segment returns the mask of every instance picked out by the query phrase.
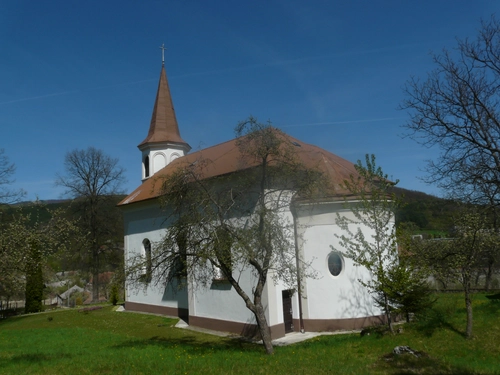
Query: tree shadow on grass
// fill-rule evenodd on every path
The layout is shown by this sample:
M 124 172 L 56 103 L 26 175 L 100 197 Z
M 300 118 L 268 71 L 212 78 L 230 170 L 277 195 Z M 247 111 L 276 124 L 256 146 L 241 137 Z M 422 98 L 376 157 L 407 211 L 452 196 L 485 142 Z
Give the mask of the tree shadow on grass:
M 488 299 L 488 303 L 481 304 L 478 308 L 478 310 L 484 310 L 484 311 L 495 315 L 499 313 L 500 311 L 500 293 L 495 293 L 497 294 L 488 295 L 484 296 Z
M 449 322 L 449 313 L 439 308 L 434 307 L 429 309 L 419 316 L 417 318 L 415 325 L 417 328 L 417 330 L 427 337 L 431 337 L 436 330 L 446 329 L 455 333 L 465 338 L 465 332 L 457 328 Z
M 492 301 L 495 301 L 500 302 L 500 293 L 495 293 L 497 294 L 486 295 L 486 298 Z
M 261 354 L 265 351 L 262 346 L 250 343 L 240 338 L 221 338 L 216 341 L 204 341 L 195 336 L 187 336 L 173 339 L 169 339 L 164 337 L 155 336 L 148 339 L 133 339 L 123 343 L 113 346 L 114 349 L 131 348 L 143 348 L 151 346 L 157 346 L 165 349 L 182 350 L 190 354 L 202 354 L 221 352 L 229 353 L 230 352 L 239 352 L 243 351 L 248 352 L 253 352 Z
M 475 325 L 477 321 L 478 326 L 483 325 L 488 325 L 492 324 L 497 321 L 500 314 L 500 293 L 490 295 L 485 295 L 486 298 L 479 300 L 477 304 L 473 306 Z
M 396 355 L 392 353 L 382 356 L 375 365 L 376 369 L 388 374 L 395 375 L 408 375 L 412 374 L 433 375 L 443 374 L 444 375 L 450 374 L 457 375 L 477 375 L 479 372 L 464 368 L 450 365 L 440 360 L 431 357 L 425 353 L 421 353 L 418 357 L 411 354 Z
M 0 319 L 0 326 L 7 326 L 11 323 L 13 322 L 17 322 L 28 318 L 31 316 L 29 315 L 11 315 L 13 316 L 8 316 Z
M 37 364 L 44 362 L 51 362 L 58 359 L 65 358 L 72 358 L 73 356 L 69 354 L 63 353 L 57 354 L 35 353 L 27 353 L 23 354 L 15 355 L 9 358 L 0 359 L 0 368 L 5 368 L 10 365 L 23 365 L 27 366 Z
M 434 306 L 418 316 L 415 325 L 420 332 L 426 336 L 429 337 L 433 335 L 435 331 L 442 329 L 446 329 L 452 332 L 456 333 L 465 338 L 466 336 L 464 331 L 459 329 L 454 325 L 450 321 L 454 314 L 460 313 L 459 314 L 465 317 L 466 315 L 465 308 L 459 308 L 454 303 L 438 306 Z M 485 296 L 488 300 L 473 307 L 474 313 L 484 317 L 488 316 L 495 317 L 500 313 L 500 293 Z

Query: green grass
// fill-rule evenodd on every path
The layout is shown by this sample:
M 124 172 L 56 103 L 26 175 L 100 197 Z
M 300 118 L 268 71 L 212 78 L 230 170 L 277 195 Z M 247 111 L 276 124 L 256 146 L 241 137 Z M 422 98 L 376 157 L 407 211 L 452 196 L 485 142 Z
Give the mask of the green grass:
M 273 356 L 266 356 L 261 346 L 233 339 L 213 336 L 174 327 L 176 320 L 150 315 L 114 312 L 111 306 L 86 313 L 69 310 L 12 318 L 0 322 L 0 374 L 333 374 L 500 374 L 500 300 L 487 298 L 483 293 L 474 297 L 475 339 L 466 341 L 463 334 L 465 327 L 465 308 L 460 294 L 443 294 L 425 320 L 405 326 L 402 334 L 394 335 L 373 335 L 361 337 L 357 334 L 318 337 L 302 343 L 284 347 L 277 347 Z M 418 358 L 407 355 L 396 358 L 389 354 L 396 345 L 407 345 L 428 355 Z

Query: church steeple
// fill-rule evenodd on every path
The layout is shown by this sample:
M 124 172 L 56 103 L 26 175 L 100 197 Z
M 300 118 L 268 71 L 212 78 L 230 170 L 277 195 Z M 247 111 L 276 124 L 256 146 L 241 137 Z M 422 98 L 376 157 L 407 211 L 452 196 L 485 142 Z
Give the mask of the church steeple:
M 191 148 L 181 137 L 179 131 L 164 65 L 164 48 L 162 45 L 162 65 L 156 98 L 151 119 L 148 135 L 137 147 L 142 151 L 143 168 L 142 179 L 147 179 L 174 159 L 185 155 Z

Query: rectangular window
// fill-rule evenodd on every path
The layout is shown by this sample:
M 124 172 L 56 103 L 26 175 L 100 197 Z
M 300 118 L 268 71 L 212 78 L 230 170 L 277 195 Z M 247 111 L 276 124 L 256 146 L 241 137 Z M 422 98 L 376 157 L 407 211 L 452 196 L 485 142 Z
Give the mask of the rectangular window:
M 177 236 L 176 240 L 178 249 L 178 253 L 175 255 L 175 259 L 173 263 L 173 271 L 176 278 L 187 278 L 187 240 L 185 234 L 181 231 Z
M 215 248 L 214 250 L 216 259 L 220 267 L 214 266 L 213 272 L 214 274 L 213 280 L 217 281 L 221 281 L 228 280 L 227 273 L 231 274 L 233 269 L 232 258 L 232 239 L 227 231 L 219 227 L 216 231 L 216 239 L 214 243 Z

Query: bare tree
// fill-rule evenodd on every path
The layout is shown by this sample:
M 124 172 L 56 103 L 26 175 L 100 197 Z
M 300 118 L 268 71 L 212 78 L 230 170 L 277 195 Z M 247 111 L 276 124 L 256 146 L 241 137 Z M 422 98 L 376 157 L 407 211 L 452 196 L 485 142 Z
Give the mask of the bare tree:
M 0 204 L 10 204 L 18 201 L 27 194 L 22 190 L 13 190 L 8 188 L 8 185 L 11 185 L 14 181 L 12 178 L 16 168 L 14 163 L 10 163 L 4 149 L 0 149 Z
M 476 189 L 482 185 L 492 185 L 496 188 L 487 190 L 493 193 L 497 205 L 499 197 L 497 187 L 500 183 L 500 115 L 498 106 L 500 99 L 500 22 L 493 16 L 489 21 L 483 23 L 476 40 L 458 40 L 458 46 L 454 51 L 443 50 L 441 54 L 434 54 L 433 59 L 436 67 L 424 81 L 414 78 L 408 81 L 404 90 L 408 96 L 401 105 L 402 109 L 407 109 L 411 117 L 406 126 L 409 135 L 418 142 L 429 147 L 437 146 L 442 152 L 436 161 L 428 161 L 426 182 L 435 183 L 455 196 L 463 199 L 480 201 L 485 199 L 482 189 Z
M 429 160 L 426 169 L 427 173 L 424 180 L 429 183 L 434 183 L 446 191 L 449 196 L 462 201 L 489 206 L 492 220 L 495 224 L 494 229 L 499 232 L 500 228 L 497 216 L 500 203 L 500 28 L 500 23 L 493 15 L 489 20 L 481 22 L 481 27 L 475 39 L 458 40 L 456 49 L 450 51 L 445 49 L 439 54 L 434 54 L 433 58 L 436 68 L 428 74 L 427 79 L 421 80 L 414 78 L 408 81 L 404 89 L 407 96 L 400 107 L 409 111 L 410 119 L 405 126 L 410 137 L 427 147 L 437 147 L 441 152 L 437 160 Z M 486 287 L 489 283 L 498 258 L 498 249 L 494 249 L 487 257 L 487 270 Z
M 81 216 L 80 222 L 89 236 L 90 246 L 90 254 L 88 265 L 93 278 L 93 300 L 97 301 L 99 297 L 99 278 L 101 252 L 105 247 L 110 235 L 113 231 L 112 227 L 116 220 L 110 220 L 108 216 L 110 199 L 115 195 L 122 193 L 121 187 L 125 180 L 124 171 L 118 164 L 118 160 L 107 155 L 103 151 L 90 147 L 85 150 L 74 150 L 68 153 L 65 158 L 65 175 L 58 175 L 56 184 L 66 188 L 65 194 L 75 199 L 74 204 Z
M 297 264 L 292 224 L 283 213 L 289 211 L 295 197 L 307 198 L 323 186 L 322 174 L 301 164 L 296 154 L 296 148 L 285 134 L 269 125 L 260 124 L 252 118 L 237 126 L 237 146 L 241 155 L 238 171 L 232 174 L 211 178 L 206 178 L 214 166 L 207 160 L 198 160 L 189 164 L 183 164 L 163 181 L 162 206 L 166 209 L 169 226 L 163 239 L 153 250 L 150 266 L 139 264 L 139 275 L 145 271 L 156 282 L 172 281 L 176 278 L 186 277 L 197 285 L 206 285 L 214 279 L 224 278 L 244 301 L 247 308 L 254 314 L 267 354 L 273 353 L 270 331 L 262 299 L 268 277 L 275 281 L 279 280 L 292 288 L 297 288 L 298 275 L 308 277 L 306 264 Z M 240 275 L 245 272 L 254 274 L 254 283 L 249 291 L 240 284 Z

